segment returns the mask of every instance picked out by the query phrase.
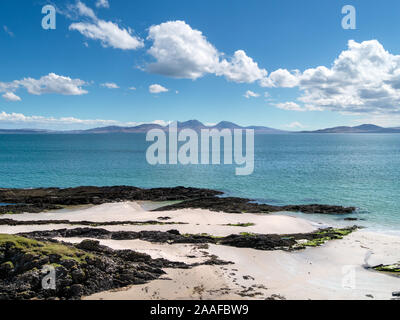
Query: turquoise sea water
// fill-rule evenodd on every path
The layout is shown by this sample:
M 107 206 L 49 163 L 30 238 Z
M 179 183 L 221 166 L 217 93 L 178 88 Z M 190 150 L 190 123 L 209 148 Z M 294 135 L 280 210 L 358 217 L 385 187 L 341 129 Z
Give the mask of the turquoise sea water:
M 255 172 L 249 176 L 235 176 L 235 165 L 208 166 L 200 165 L 196 166 L 168 165 L 152 166 L 146 163 L 145 152 L 150 143 L 146 142 L 144 134 L 108 134 L 106 135 L 0 135 L 0 187 L 32 188 L 37 187 L 68 187 L 84 185 L 132 185 L 140 187 L 165 187 L 178 185 L 218 189 L 224 191 L 229 195 L 252 198 L 262 202 L 273 204 L 318 203 L 355 206 L 359 208 L 356 216 L 366 219 L 360 223 L 374 229 L 400 231 L 400 135 L 392 134 L 336 134 L 332 135 L 308 134 L 255 135 Z M 340 222 L 338 217 L 312 217 L 316 219 L 335 220 Z

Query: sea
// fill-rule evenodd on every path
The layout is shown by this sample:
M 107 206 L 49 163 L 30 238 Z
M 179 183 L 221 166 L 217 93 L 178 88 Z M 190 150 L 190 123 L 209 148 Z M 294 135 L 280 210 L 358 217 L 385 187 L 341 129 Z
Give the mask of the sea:
M 145 134 L 78 134 L 0 135 L 0 188 L 24 188 L 129 185 L 146 188 L 182 186 L 214 189 L 224 191 L 225 195 L 250 198 L 258 202 L 276 205 L 315 203 L 358 207 L 356 213 L 351 216 L 361 220 L 352 223 L 380 232 L 400 234 L 400 134 L 259 134 L 255 136 L 255 163 L 253 174 L 246 176 L 236 176 L 235 171 L 236 165 L 150 165 L 146 160 L 146 151 L 151 143 L 146 141 Z M 349 224 L 344 218 L 349 216 L 306 215 L 295 213 L 283 213 L 307 218 L 319 223 L 340 225 Z

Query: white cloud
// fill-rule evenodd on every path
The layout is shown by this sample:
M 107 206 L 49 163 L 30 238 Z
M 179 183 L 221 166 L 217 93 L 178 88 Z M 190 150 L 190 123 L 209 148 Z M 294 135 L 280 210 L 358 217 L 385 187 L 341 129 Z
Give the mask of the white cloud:
M 3 111 L 0 114 L 0 123 L 27 124 L 52 124 L 61 125 L 59 124 L 68 125 L 72 124 L 93 125 L 113 125 L 119 122 L 112 120 L 85 120 L 79 119 L 72 117 L 64 117 L 60 118 L 37 116 L 27 116 L 23 114 L 19 113 L 7 113 Z
M 372 114 L 367 116 L 365 115 L 361 115 L 361 117 L 355 120 L 354 121 L 355 125 L 368 124 L 373 124 L 384 127 L 400 127 L 400 114 Z
M 244 98 L 245 97 L 248 99 L 252 97 L 256 98 L 261 96 L 259 95 L 261 94 L 258 94 L 250 90 L 249 90 L 244 94 Z
M 305 108 L 294 102 L 286 102 L 282 103 L 279 103 L 275 104 L 276 107 L 283 110 L 293 111 L 297 111 L 302 112 L 307 111 L 307 108 Z
M 274 72 L 265 80 L 261 84 L 266 86 L 285 87 L 297 86 L 302 93 L 298 100 L 303 103 L 305 107 L 294 107 L 291 109 L 322 110 L 326 109 L 347 114 L 400 114 L 400 55 L 394 55 L 385 50 L 383 46 L 376 40 L 365 41 L 360 43 L 350 40 L 347 47 L 333 63 L 330 68 L 323 66 L 308 69 L 301 73 L 297 71 L 291 72 L 281 69 Z
M 234 53 L 233 58 L 228 61 L 224 59 L 218 66 L 217 73 L 215 74 L 224 76 L 230 81 L 241 83 L 252 83 L 258 80 L 262 80 L 269 73 L 264 69 L 260 69 L 257 63 L 253 61 L 253 59 L 247 56 L 243 50 L 239 50 Z
M 5 24 L 3 27 L 3 29 L 10 37 L 14 37 L 14 33 L 11 31 L 10 30 Z
M 70 24 L 69 30 L 75 30 L 79 32 L 86 37 L 90 39 L 96 40 L 100 40 L 104 47 L 110 47 L 118 49 L 127 50 L 135 50 L 140 48 L 144 46 L 143 41 L 139 38 L 132 35 L 130 31 L 119 27 L 118 25 L 112 22 L 107 22 L 99 19 L 96 23 L 88 23 L 82 22 Z
M 267 76 L 267 71 L 259 68 L 257 64 L 252 58 L 248 57 L 242 49 L 235 52 L 233 57 L 221 60 L 222 54 L 214 47 L 200 31 L 193 28 L 183 21 L 171 21 L 150 27 L 148 37 L 153 43 L 148 52 L 156 61 L 148 65 L 148 71 L 176 78 L 183 78 L 195 80 L 207 74 L 214 74 L 218 76 L 224 76 L 230 81 L 242 83 L 251 83 Z
M 150 26 L 148 39 L 153 41 L 153 44 L 147 52 L 156 59 L 156 62 L 149 65 L 149 71 L 177 78 L 183 78 L 196 79 L 203 76 L 207 73 L 214 73 L 219 62 L 219 53 L 200 31 L 193 29 L 183 21 L 171 21 L 156 25 Z
M 147 123 L 158 124 L 164 126 L 169 124 L 170 122 L 162 120 L 157 120 L 150 122 L 123 122 L 114 120 L 92 119 L 81 119 L 73 117 L 62 117 L 58 118 L 33 115 L 32 116 L 28 116 L 21 113 L 9 113 L 2 111 L 4 112 L 0 112 L 0 123 L 3 125 L 10 125 L 14 128 L 18 127 L 27 128 L 39 128 L 46 129 L 50 128 L 59 129 L 66 129 L 89 128 L 114 125 L 119 126 L 136 126 Z
M 297 70 L 290 72 L 288 70 L 284 69 L 278 69 L 270 74 L 268 77 L 264 77 L 260 82 L 261 87 L 282 87 L 291 88 L 297 86 L 299 82 L 299 71 Z
M 153 94 L 168 92 L 169 90 L 166 88 L 158 84 L 154 84 L 149 86 L 149 92 Z
M 16 90 L 19 86 L 15 81 L 11 82 L 0 82 L 0 92 L 5 92 L 12 91 Z
M 108 0 L 98 0 L 96 3 L 96 7 L 101 8 L 109 8 L 110 6 Z
M 172 122 L 170 121 L 159 120 L 155 120 L 150 123 L 155 124 L 157 124 L 161 126 L 165 126 L 164 127 L 170 124 Z
M 3 97 L 3 98 L 9 101 L 14 102 L 21 101 L 21 98 L 12 92 L 7 92 L 1 96 Z
M 115 83 L 104 83 L 102 84 L 101 85 L 101 86 L 109 89 L 117 89 L 120 87 Z
M 130 87 L 129 90 L 130 90 L 134 91 L 138 89 L 135 87 Z
M 81 87 L 88 85 L 85 81 L 78 79 L 71 79 L 70 77 L 62 76 L 58 75 L 54 73 L 51 73 L 38 79 L 30 78 L 25 78 L 21 80 L 15 80 L 11 82 L 6 83 L 4 82 L 0 82 L 0 92 L 6 92 L 11 99 L 17 99 L 11 95 L 20 88 L 25 88 L 29 93 L 34 95 L 51 94 L 74 95 L 81 95 L 89 93 Z
M 44 76 L 39 79 L 29 78 L 25 78 L 21 80 L 17 80 L 13 82 L 15 85 L 24 87 L 30 94 L 38 95 L 47 94 L 77 95 L 81 95 L 89 93 L 81 87 L 87 84 L 85 81 L 78 79 L 71 79 L 70 77 L 60 76 L 54 73 L 50 73 L 49 75 Z
M 78 11 L 78 14 L 82 16 L 86 16 L 88 17 L 96 20 L 97 18 L 93 10 L 85 5 L 85 4 L 80 1 L 77 1 L 76 7 Z
M 97 18 L 97 17 L 91 8 L 87 7 L 84 3 L 78 1 L 76 5 L 69 8 L 70 11 L 76 10 L 78 16 L 82 16 L 90 18 L 91 21 L 87 22 L 79 22 L 73 23 L 69 26 L 69 30 L 74 30 L 79 32 L 87 38 L 94 40 L 99 40 L 104 47 L 110 47 L 125 50 L 135 50 L 143 47 L 144 45 L 143 40 L 133 35 L 131 29 L 120 28 L 117 24 L 110 21 L 105 21 Z M 71 17 L 71 13 L 67 11 L 66 16 Z
M 297 129 L 301 128 L 299 129 L 306 127 L 299 122 L 295 121 L 296 122 L 293 122 L 287 125 L 285 125 L 285 127 L 293 129 Z

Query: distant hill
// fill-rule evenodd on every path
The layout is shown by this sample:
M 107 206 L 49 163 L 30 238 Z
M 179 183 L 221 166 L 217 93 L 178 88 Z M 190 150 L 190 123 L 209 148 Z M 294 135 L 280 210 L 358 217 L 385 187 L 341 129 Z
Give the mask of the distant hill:
M 342 126 L 312 131 L 305 131 L 297 132 L 280 130 L 262 126 L 250 126 L 244 127 L 228 121 L 224 121 L 212 126 L 207 126 L 197 120 L 191 120 L 183 122 L 178 122 L 178 129 L 184 129 L 189 128 L 199 132 L 203 129 L 215 129 L 219 130 L 226 129 L 232 130 L 237 129 L 253 129 L 256 134 L 271 134 L 294 133 L 400 133 L 400 127 L 386 128 L 370 124 L 365 124 L 353 127 L 346 126 Z M 130 127 L 114 126 L 101 127 L 85 130 L 58 131 L 34 129 L 0 129 L 0 134 L 100 134 L 123 133 L 145 133 L 152 129 L 159 129 L 164 131 L 168 131 L 169 127 L 156 124 L 144 124 Z
M 0 134 L 45 134 L 52 133 L 54 132 L 50 130 L 32 129 L 0 129 Z
M 231 130 L 238 129 L 254 129 L 256 133 L 265 133 L 271 134 L 286 133 L 286 131 L 260 126 L 243 127 L 231 122 L 223 121 L 213 126 L 206 126 L 201 122 L 197 120 L 190 120 L 183 122 L 178 122 L 178 129 L 192 129 L 198 132 L 203 129 L 219 129 L 217 130 L 227 129 Z M 113 126 L 96 128 L 87 130 L 73 131 L 62 132 L 64 133 L 83 134 L 93 134 L 116 133 L 145 133 L 152 129 L 160 129 L 164 131 L 168 131 L 169 127 L 156 124 L 143 124 L 137 126 L 131 127 L 127 127 Z
M 400 133 L 400 128 L 386 128 L 378 126 L 371 124 L 363 124 L 363 125 L 352 127 L 346 126 L 342 126 L 324 129 L 313 131 L 302 131 L 302 133 Z

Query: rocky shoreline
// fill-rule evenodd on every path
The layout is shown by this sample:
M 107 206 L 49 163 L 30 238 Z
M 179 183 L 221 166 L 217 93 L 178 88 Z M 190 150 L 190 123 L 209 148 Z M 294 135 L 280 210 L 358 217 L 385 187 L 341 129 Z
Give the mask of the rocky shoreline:
M 234 214 L 269 213 L 284 211 L 302 212 L 309 214 L 332 214 L 345 215 L 353 213 L 357 208 L 320 204 L 275 206 L 257 203 L 250 199 L 223 197 L 223 193 L 215 190 L 179 187 L 173 188 L 142 189 L 127 186 L 115 187 L 83 187 L 63 189 L 57 188 L 29 189 L 0 189 L 0 210 L 0 214 L 11 214 L 34 213 L 28 220 L 10 219 L 0 219 L 0 226 L 15 227 L 27 226 L 68 225 L 73 228 L 62 227 L 58 230 L 24 231 L 14 235 L 0 234 L 0 300 L 59 299 L 76 299 L 96 293 L 145 283 L 161 278 L 165 273 L 164 268 L 188 270 L 200 266 L 222 266 L 234 263 L 222 260 L 213 254 L 207 254 L 208 248 L 224 246 L 262 251 L 283 251 L 290 252 L 319 246 L 330 240 L 341 239 L 356 230 L 357 226 L 340 229 L 328 228 L 310 232 L 287 234 L 270 234 L 262 228 L 259 233 L 243 232 L 245 227 L 256 227 L 251 221 L 230 221 L 230 224 L 220 224 L 220 228 L 242 228 L 236 234 L 226 233 L 223 237 L 205 233 L 198 234 L 186 233 L 180 229 L 189 226 L 189 221 L 183 217 L 173 219 L 165 215 L 175 216 L 173 212 L 182 210 L 197 215 L 202 214 L 197 209 L 219 212 L 218 216 L 228 213 Z M 129 220 L 124 215 L 105 221 L 96 221 L 96 216 L 86 216 L 80 220 L 56 219 L 57 210 L 72 206 L 87 205 L 115 204 L 134 201 L 177 202 L 149 211 L 151 215 L 148 219 Z M 100 245 L 99 240 L 122 242 L 126 240 L 139 240 L 153 246 L 168 245 L 180 245 L 198 247 L 205 255 L 203 260 L 179 262 L 169 256 L 160 258 L 137 252 L 136 246 L 128 250 L 119 250 Z M 41 270 L 47 266 L 53 267 L 56 274 L 56 285 L 54 290 L 43 289 L 42 280 L 45 275 Z M 116 231 L 118 226 L 132 227 L 143 226 L 143 228 L 129 231 Z M 55 211 L 46 218 L 48 213 L 35 220 L 35 215 L 47 211 Z M 73 239 L 79 239 L 80 243 L 74 244 L 68 243 Z M 161 229 L 145 230 L 151 226 Z M 198 232 L 196 228 L 188 232 Z
M 166 273 L 161 269 L 166 268 L 188 269 L 201 265 L 226 265 L 231 263 L 222 261 L 215 257 L 211 257 L 203 263 L 188 264 L 180 262 L 174 262 L 163 259 L 152 259 L 149 255 L 129 250 L 113 250 L 105 246 L 101 246 L 98 241 L 90 240 L 85 240 L 76 245 L 66 244 L 50 239 L 40 240 L 18 236 L 6 235 L 0 235 L 0 300 L 56 299 L 66 299 L 73 300 L 80 299 L 83 295 L 87 295 L 108 290 L 146 283 L 159 278 Z M 46 266 L 55 268 L 55 289 L 43 289 L 42 280 L 45 275 L 41 270 Z
M 240 213 L 244 212 L 253 213 L 270 213 L 284 211 L 302 212 L 308 214 L 339 214 L 343 215 L 355 212 L 356 207 L 345 207 L 334 205 L 323 205 L 319 204 L 299 205 L 275 206 L 264 204 L 259 204 L 250 199 L 227 197 L 221 197 L 223 192 L 208 189 L 188 188 L 183 187 L 167 188 L 143 189 L 135 187 L 125 186 L 117 186 L 113 187 L 88 187 L 68 188 L 64 189 L 56 188 L 24 189 L 0 189 L 0 203 L 10 204 L 11 205 L 0 206 L 0 214 L 16 214 L 25 212 L 32 213 L 37 213 L 49 210 L 54 210 L 61 209 L 66 206 L 81 205 L 95 205 L 126 201 L 182 201 L 176 204 L 165 206 L 155 210 L 162 211 L 175 210 L 187 208 L 198 209 L 207 209 L 213 211 L 220 211 L 230 213 Z
M 20 236 L 38 239 L 61 238 L 80 238 L 122 240 L 140 240 L 155 243 L 180 244 L 212 244 L 242 248 L 248 248 L 267 251 L 274 250 L 282 250 L 289 251 L 305 249 L 307 247 L 315 247 L 321 245 L 327 241 L 336 239 L 340 239 L 356 230 L 356 226 L 340 229 L 329 228 L 321 229 L 314 232 L 308 233 L 284 235 L 272 234 L 260 234 L 246 233 L 234 234 L 224 237 L 218 237 L 206 234 L 182 234 L 177 230 L 170 230 L 166 232 L 158 231 L 141 231 L 137 232 L 131 231 L 110 231 L 98 228 L 86 228 L 64 229 L 45 231 L 37 231 L 19 234 Z
M 143 284 L 159 278 L 165 273 L 162 268 L 189 269 L 203 265 L 216 265 L 221 266 L 234 263 L 228 261 L 224 261 L 215 256 L 208 256 L 207 260 L 200 263 L 187 263 L 170 261 L 162 258 L 154 259 L 148 255 L 130 250 L 114 250 L 102 245 L 95 239 L 128 240 L 138 240 L 161 244 L 186 244 L 197 245 L 204 249 L 210 244 L 268 251 L 275 250 L 293 251 L 321 245 L 327 241 L 335 239 L 340 239 L 356 230 L 356 227 L 340 229 L 322 229 L 312 233 L 283 235 L 271 234 L 256 234 L 244 233 L 221 237 L 204 234 L 182 234 L 176 230 L 171 230 L 166 232 L 156 231 L 142 231 L 138 232 L 124 231 L 108 231 L 104 229 L 92 228 L 82 228 L 45 231 L 37 231 L 15 235 L 0 235 L 0 300 L 57 299 L 75 300 L 95 293 L 134 285 Z M 54 289 L 43 288 L 42 281 L 44 277 L 43 267 L 54 267 L 56 281 Z M 74 245 L 58 241 L 52 238 L 91 238 Z

